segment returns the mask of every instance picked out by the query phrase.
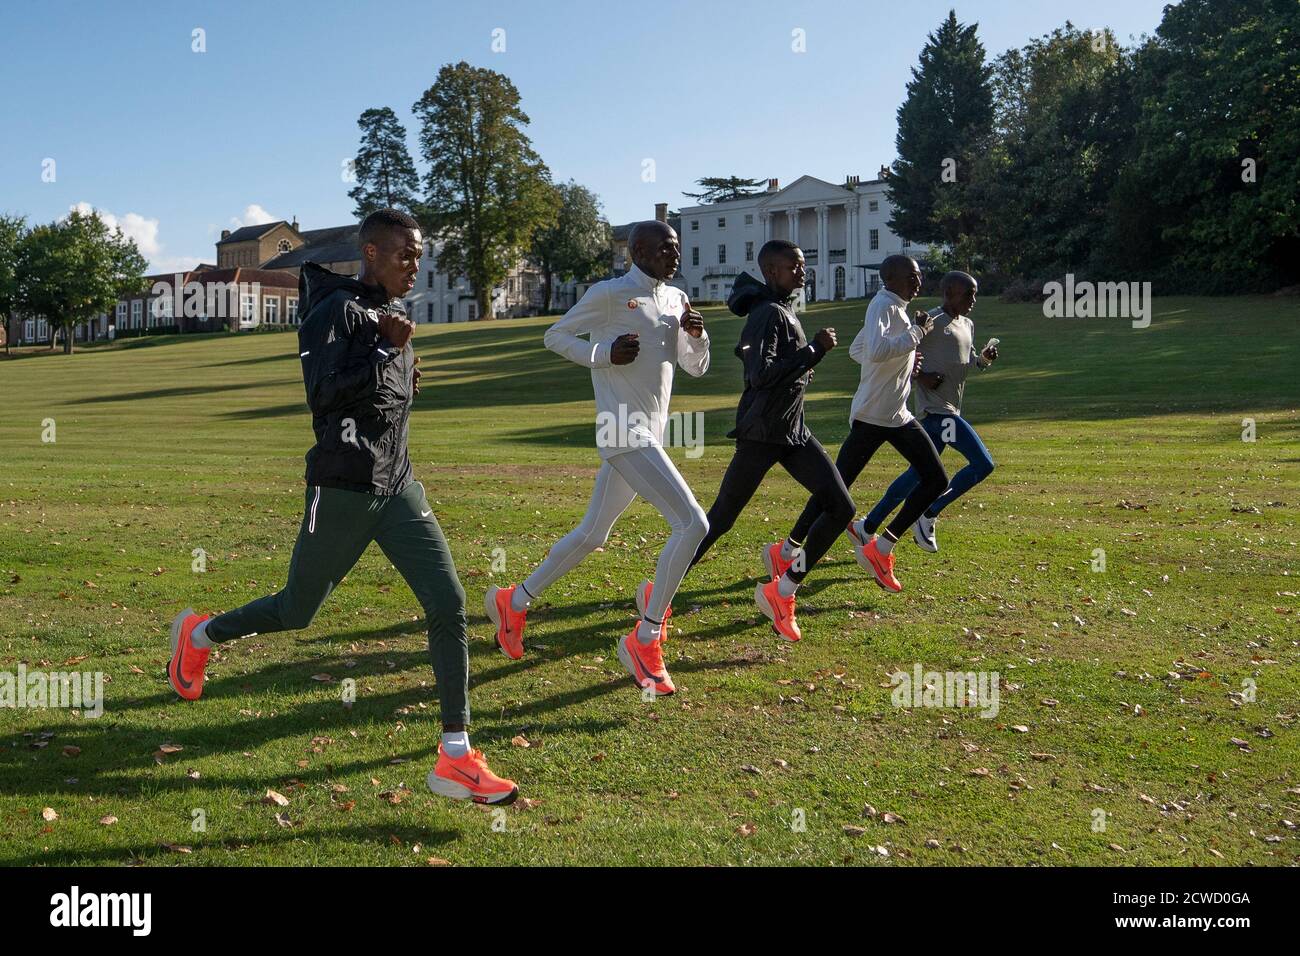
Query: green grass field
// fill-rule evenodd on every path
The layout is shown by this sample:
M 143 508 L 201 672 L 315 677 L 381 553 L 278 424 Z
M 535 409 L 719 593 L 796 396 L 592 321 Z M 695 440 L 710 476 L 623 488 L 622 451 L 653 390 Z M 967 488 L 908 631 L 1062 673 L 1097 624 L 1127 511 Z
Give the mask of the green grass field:
M 312 439 L 292 334 L 143 341 L 0 361 L 0 669 L 103 671 L 106 711 L 96 720 L 66 709 L 0 709 L 0 864 L 627 864 L 1293 864 L 1300 860 L 1297 629 L 1300 368 L 1294 299 L 1158 299 L 1148 330 L 1121 320 L 1047 320 L 1036 307 L 979 303 L 976 338 L 1001 337 L 1001 362 L 968 386 L 966 411 L 999 464 L 991 478 L 944 513 L 937 556 L 899 544 L 900 595 L 879 591 L 840 542 L 800 592 L 801 644 L 781 642 L 752 603 L 761 545 L 787 533 L 805 495 L 780 471 L 678 592 L 666 656 L 680 693 L 645 704 L 613 653 L 633 621 L 632 588 L 652 571 L 667 525 L 640 501 L 622 518 L 606 548 L 549 591 L 529 616 L 530 653 L 517 663 L 498 654 L 481 607 L 485 587 L 519 581 L 583 514 L 596 467 L 589 374 L 541 348 L 546 319 L 418 328 L 426 377 L 411 423 L 411 458 L 449 538 L 470 600 L 473 739 L 529 799 L 497 814 L 432 796 L 423 786 L 440 726 L 418 604 L 374 547 L 306 631 L 250 637 L 214 652 L 206 695 L 195 705 L 177 700 L 164 679 L 169 621 L 183 606 L 220 612 L 282 585 L 302 506 L 302 458 Z M 727 462 L 740 373 L 732 353 L 740 320 L 710 308 L 714 368 L 701 380 L 678 374 L 674 408 L 705 413 L 704 456 L 672 455 L 707 509 Z M 846 354 L 865 304 L 815 305 L 805 326 L 836 325 L 843 345 L 819 366 L 808 407 L 811 427 L 832 450 L 843 439 L 858 368 Z M 892 706 L 888 674 L 925 670 L 998 671 L 1003 682 L 996 719 L 972 709 Z M 851 490 L 862 514 L 901 468 L 886 446 Z M 340 680 L 356 679 L 356 706 L 341 705 Z M 191 570 L 195 548 L 209 554 L 206 574 Z M 263 802 L 268 788 L 285 795 L 288 807 Z M 41 441 L 49 417 L 58 440 Z

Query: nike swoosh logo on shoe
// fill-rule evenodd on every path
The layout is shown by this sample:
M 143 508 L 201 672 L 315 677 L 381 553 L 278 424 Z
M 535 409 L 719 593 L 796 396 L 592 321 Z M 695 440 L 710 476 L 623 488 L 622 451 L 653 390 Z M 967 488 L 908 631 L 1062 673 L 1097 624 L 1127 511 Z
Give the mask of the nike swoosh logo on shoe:
M 177 656 L 174 661 L 174 668 L 177 681 L 187 690 L 191 688 L 193 682 L 186 680 L 183 676 L 183 656 L 186 639 L 183 635 L 178 643 Z
M 452 767 L 452 769 L 459 773 L 467 779 L 473 782 L 476 786 L 480 784 L 481 775 L 476 775 L 472 776 L 456 767 Z
M 421 517 L 426 517 L 432 514 L 431 509 L 430 510 L 421 512 Z

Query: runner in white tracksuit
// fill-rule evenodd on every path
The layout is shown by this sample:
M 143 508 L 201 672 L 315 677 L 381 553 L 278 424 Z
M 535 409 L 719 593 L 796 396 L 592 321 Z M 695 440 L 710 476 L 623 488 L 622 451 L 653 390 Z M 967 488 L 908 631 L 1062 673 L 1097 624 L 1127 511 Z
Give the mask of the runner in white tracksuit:
M 697 378 L 709 367 L 709 340 L 699 314 L 692 311 L 686 295 L 663 281 L 675 273 L 680 255 L 675 232 L 663 222 L 638 223 L 628 244 L 635 264 L 626 275 L 594 284 L 578 304 L 544 334 L 547 348 L 591 370 L 596 409 L 596 441 L 601 461 L 588 511 L 579 526 L 555 544 L 541 565 L 519 587 L 489 590 L 485 609 L 497 625 L 500 648 L 511 658 L 521 657 L 524 616 L 531 601 L 605 542 L 613 525 L 638 494 L 656 507 L 673 530 L 659 557 L 653 585 L 643 584 L 636 595 L 643 615 L 638 627 L 619 644 L 620 658 L 641 687 L 652 681 L 658 694 L 674 692 L 658 651 L 664 617 L 708 527 L 705 514 L 663 447 L 675 364 Z M 627 643 L 635 634 L 637 647 Z

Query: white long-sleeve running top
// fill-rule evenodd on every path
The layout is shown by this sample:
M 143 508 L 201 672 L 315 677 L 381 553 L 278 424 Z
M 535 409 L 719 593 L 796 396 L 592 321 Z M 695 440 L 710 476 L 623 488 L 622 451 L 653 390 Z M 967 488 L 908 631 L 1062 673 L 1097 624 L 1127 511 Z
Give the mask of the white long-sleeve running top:
M 709 367 L 709 339 L 706 331 L 697 339 L 681 329 L 681 320 L 689 308 L 685 292 L 651 277 L 634 265 L 625 275 L 593 284 L 578 303 L 544 334 L 545 347 L 578 364 L 590 368 L 595 396 L 597 446 L 602 460 L 639 447 L 663 446 L 675 364 L 694 377 L 703 376 Z M 638 333 L 639 351 L 633 363 L 615 366 L 609 359 L 613 343 L 621 334 Z
M 914 417 L 907 407 L 915 349 L 923 335 L 921 329 L 911 323 L 907 315 L 905 300 L 887 289 L 883 289 L 874 296 L 867 309 L 865 323 L 850 347 L 850 357 L 862 366 L 859 385 L 852 402 L 850 419 L 887 427 L 898 427 L 906 424 Z

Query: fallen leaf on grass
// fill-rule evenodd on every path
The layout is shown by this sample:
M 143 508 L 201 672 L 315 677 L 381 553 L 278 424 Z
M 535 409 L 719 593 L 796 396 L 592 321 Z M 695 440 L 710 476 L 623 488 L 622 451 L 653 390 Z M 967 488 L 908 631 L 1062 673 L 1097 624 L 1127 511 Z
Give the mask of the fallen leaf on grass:
M 753 835 L 757 829 L 755 825 L 747 822 L 736 828 L 736 833 L 744 837 L 748 837 Z
M 532 744 L 524 735 L 520 734 L 512 738 L 511 742 L 513 746 L 524 748 L 528 748 L 532 746 Z
M 278 825 L 283 828 L 292 828 L 294 824 L 289 817 L 287 813 L 282 812 L 276 814 L 275 819 Z
M 842 828 L 844 833 L 849 836 L 855 837 L 860 836 L 866 833 L 866 828 L 861 826 L 845 824 Z
M 81 752 L 81 748 L 74 745 L 67 745 L 63 747 L 62 751 L 65 756 L 73 757 L 78 756 Z
M 290 800 L 282 794 L 272 789 L 267 789 L 262 802 L 268 804 L 273 804 L 282 807 L 289 806 Z
M 163 842 L 160 846 L 172 852 L 186 854 L 190 854 L 193 852 L 191 847 L 187 846 Z
M 990 769 L 983 767 L 978 767 L 970 770 L 968 773 L 975 776 L 986 777 L 990 776 Z
M 43 809 L 41 814 L 43 819 L 47 822 L 52 822 L 59 819 L 59 815 L 53 808 L 47 807 Z
M 110 814 L 103 817 L 98 821 L 101 825 L 110 826 L 118 822 L 118 817 Z

